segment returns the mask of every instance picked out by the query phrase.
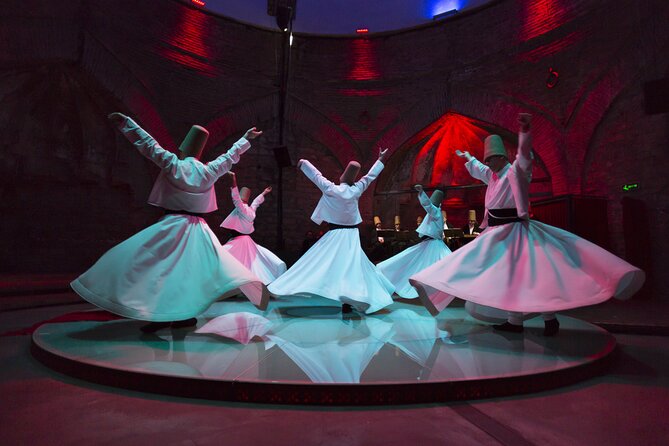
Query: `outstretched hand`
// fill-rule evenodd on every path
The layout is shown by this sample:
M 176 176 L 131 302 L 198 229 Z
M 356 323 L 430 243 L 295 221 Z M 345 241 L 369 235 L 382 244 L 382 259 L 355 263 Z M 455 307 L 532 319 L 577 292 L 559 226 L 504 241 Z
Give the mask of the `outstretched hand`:
M 416 184 L 415 186 L 414 184 L 414 189 L 419 192 L 419 193 L 423 191 L 423 186 L 420 184 Z
M 384 160 L 389 149 L 386 148 L 386 149 L 379 148 L 379 154 L 378 159 L 379 161 L 383 161 Z
M 236 175 L 233 171 L 229 171 L 226 175 L 227 182 L 228 184 L 231 188 L 236 187 Z
M 264 189 L 263 194 L 263 195 L 267 195 L 267 194 L 271 193 L 272 189 L 272 188 L 273 187 L 269 186 L 268 187 Z
M 114 125 L 118 127 L 122 125 L 127 118 L 127 116 L 126 116 L 121 113 L 117 112 L 110 113 L 107 117 Z
M 263 132 L 256 129 L 256 127 L 250 128 L 252 129 L 247 130 L 243 137 L 247 139 L 248 140 L 252 140 L 260 136 Z
M 304 160 L 305 159 L 300 159 L 297 163 L 296 167 L 299 169 L 300 169 L 302 164 L 303 164 Z
M 463 152 L 459 150 L 456 150 L 455 153 L 458 156 L 462 158 L 464 158 L 468 161 L 472 159 L 472 157 L 468 151 Z
M 520 126 L 520 130 L 524 133 L 530 130 L 530 123 L 532 119 L 532 115 L 528 113 L 519 113 L 518 116 L 517 120 Z

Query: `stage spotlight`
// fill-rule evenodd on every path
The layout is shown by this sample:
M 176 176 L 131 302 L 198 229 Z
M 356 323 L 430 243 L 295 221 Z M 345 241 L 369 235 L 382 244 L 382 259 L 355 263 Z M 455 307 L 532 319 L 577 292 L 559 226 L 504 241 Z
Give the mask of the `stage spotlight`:
M 454 15 L 457 14 L 458 10 L 456 9 L 452 9 L 447 11 L 437 14 L 433 16 L 433 20 L 440 20 Z

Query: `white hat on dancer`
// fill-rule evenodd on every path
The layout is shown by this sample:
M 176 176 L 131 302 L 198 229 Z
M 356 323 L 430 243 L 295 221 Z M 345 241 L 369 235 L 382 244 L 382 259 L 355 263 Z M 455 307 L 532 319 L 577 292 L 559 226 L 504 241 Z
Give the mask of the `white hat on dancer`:
M 356 161 L 350 161 L 344 171 L 340 177 L 340 184 L 346 184 L 353 185 L 355 182 L 358 175 L 360 171 L 361 167 L 360 163 Z
M 488 159 L 493 156 L 503 156 L 508 159 L 508 155 L 506 149 L 500 136 L 494 134 L 487 137 L 484 142 L 484 161 Z
M 208 139 L 209 133 L 204 127 L 197 125 L 193 125 L 181 144 L 178 150 L 184 154 L 184 157 L 193 157 L 199 160 Z
M 246 187 L 242 187 L 239 191 L 240 197 L 243 202 L 247 203 L 249 200 L 251 195 L 251 191 L 250 189 Z

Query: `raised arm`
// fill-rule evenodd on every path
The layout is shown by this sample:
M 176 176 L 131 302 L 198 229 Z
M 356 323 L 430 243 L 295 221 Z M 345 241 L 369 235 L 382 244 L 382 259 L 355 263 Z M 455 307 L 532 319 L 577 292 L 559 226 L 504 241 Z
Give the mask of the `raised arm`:
M 323 192 L 325 192 L 335 184 L 328 180 L 327 180 L 316 167 L 307 160 L 302 159 L 298 161 L 297 166 L 305 175 L 310 180 Z
M 413 188 L 418 191 L 418 196 L 419 202 L 426 212 L 428 214 L 438 219 L 441 214 L 440 207 L 435 206 L 427 195 L 424 191 L 422 185 L 416 184 Z
M 456 155 L 462 158 L 466 159 L 465 167 L 472 177 L 482 181 L 487 185 L 492 175 L 492 172 L 490 168 L 479 161 L 474 157 L 470 155 L 468 151 L 463 152 L 459 150 L 456 150 Z
M 530 176 L 532 165 L 532 143 L 531 139 L 530 126 L 532 115 L 525 113 L 520 113 L 518 116 L 519 130 L 519 144 L 516 159 L 517 168 L 525 174 Z
M 206 168 L 209 173 L 217 178 L 228 172 L 231 169 L 232 165 L 238 162 L 241 155 L 248 150 L 251 146 L 250 140 L 254 139 L 261 135 L 263 131 L 257 131 L 255 127 L 254 127 L 246 131 L 244 136 L 234 143 L 232 147 L 225 153 L 221 155 L 211 162 L 207 163 Z
M 383 160 L 385 159 L 388 149 L 379 148 L 379 155 L 377 160 L 370 169 L 368 173 L 355 183 L 354 186 L 358 188 L 361 195 L 369 186 L 378 176 L 384 168 Z
M 108 114 L 108 118 L 116 127 L 135 147 L 142 155 L 149 159 L 162 169 L 168 169 L 178 161 L 177 155 L 162 148 L 154 138 L 140 127 L 134 120 L 118 112 Z
M 272 189 L 269 185 L 265 190 L 254 199 L 250 206 L 254 211 L 265 201 L 265 195 L 271 193 Z

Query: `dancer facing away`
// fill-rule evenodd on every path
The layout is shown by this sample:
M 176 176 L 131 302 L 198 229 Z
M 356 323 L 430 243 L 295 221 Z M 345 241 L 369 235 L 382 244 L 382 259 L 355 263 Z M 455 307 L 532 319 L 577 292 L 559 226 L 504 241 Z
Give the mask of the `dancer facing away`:
M 502 331 L 523 332 L 522 322 L 528 313 L 543 313 L 545 324 L 544 335 L 553 336 L 559 332 L 559 323 L 554 312 L 599 303 L 612 298 L 629 299 L 641 286 L 646 278 L 644 272 L 596 245 L 569 232 L 529 219 L 528 212 L 532 163 L 530 125 L 531 115 L 522 113 L 517 117 L 520 127 L 518 152 L 514 162 L 509 164 L 507 152 L 500 137 L 494 134 L 485 139 L 483 164 L 466 152 L 455 152 L 467 160 L 465 166 L 472 176 L 488 185 L 485 197 L 485 214 L 481 227 L 485 229 L 476 239 L 432 266 L 412 276 L 409 282 L 417 289 L 422 302 L 434 316 L 449 304 L 455 296 L 467 301 L 466 307 L 475 318 L 491 321 L 497 314 L 499 322 L 507 321 L 494 327 Z
M 266 196 L 271 192 L 272 188 L 268 187 L 249 204 L 251 189 L 244 187 L 238 189 L 235 172 L 227 172 L 232 182 L 231 193 L 234 209 L 226 218 L 220 226 L 230 230 L 234 235 L 222 246 L 254 274 L 262 280 L 265 285 L 269 284 L 286 271 L 286 264 L 271 251 L 255 243 L 250 234 L 254 232 L 254 223 L 257 208 L 264 202 Z
M 87 271 L 71 283 L 71 287 L 84 299 L 108 311 L 127 317 L 152 322 L 142 327 L 142 331 L 153 332 L 170 325 L 175 328 L 196 325 L 196 317 L 224 294 L 239 288 L 258 308 L 265 309 L 269 296 L 263 283 L 223 248 L 202 216 L 217 209 L 214 185 L 217 179 L 228 171 L 250 147 L 250 141 L 263 133 L 252 128 L 225 153 L 207 164 L 199 161 L 208 137 L 208 131 L 201 126 L 193 126 L 180 146 L 178 156 L 164 149 L 130 118 L 120 113 L 112 113 L 108 117 L 142 155 L 154 162 L 161 170 L 149 197 L 149 204 L 163 208 L 167 214 L 157 222 L 110 249 Z
M 322 237 L 285 273 L 269 286 L 269 291 L 276 296 L 289 296 L 294 295 L 317 296 L 342 302 L 342 312 L 350 312 L 354 306 L 356 310 L 372 313 L 392 303 L 393 286 L 366 256 L 361 247 L 358 225 L 363 222 L 357 204 L 362 194 L 383 169 L 383 160 L 388 150 L 380 150 L 378 159 L 366 175 L 355 181 L 360 169 L 360 163 L 351 160 L 341 175 L 339 185 L 327 180 L 308 160 L 300 160 L 297 167 L 322 191 L 322 196 L 310 219 L 319 225 L 324 221 L 328 222 L 330 230 Z
M 427 213 L 420 225 L 416 230 L 422 241 L 415 245 L 376 265 L 387 279 L 388 278 L 395 287 L 395 293 L 402 298 L 412 299 L 418 297 L 418 293 L 409 282 L 409 278 L 414 274 L 432 265 L 452 252 L 443 241 L 444 233 L 443 228 L 444 224 L 441 207 L 444 196 L 442 190 L 435 190 L 429 198 L 423 190 L 422 185 L 418 184 L 413 187 L 418 191 L 418 200 Z

